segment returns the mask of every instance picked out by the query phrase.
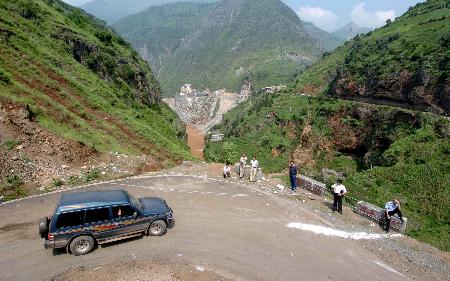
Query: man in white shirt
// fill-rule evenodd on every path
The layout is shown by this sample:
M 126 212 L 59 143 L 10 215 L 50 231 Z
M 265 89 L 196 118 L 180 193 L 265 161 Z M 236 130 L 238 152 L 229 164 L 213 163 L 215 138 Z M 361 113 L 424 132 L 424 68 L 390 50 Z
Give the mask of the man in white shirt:
M 340 179 L 338 179 L 336 183 L 332 185 L 333 192 L 334 196 L 333 210 L 333 214 L 337 209 L 342 216 L 342 199 L 347 192 L 346 187 L 342 184 L 342 180 Z
M 231 169 L 229 164 L 228 163 L 224 166 L 223 173 L 223 177 L 225 178 L 229 178 L 231 173 Z
M 241 156 L 240 160 L 239 171 L 240 180 L 241 179 L 244 177 L 244 171 L 247 159 L 247 157 L 245 153 Z
M 251 162 L 251 167 L 250 180 L 251 182 L 255 182 L 256 180 L 256 176 L 259 164 L 258 160 L 256 160 L 256 156 L 253 156 L 253 160 L 249 161 Z

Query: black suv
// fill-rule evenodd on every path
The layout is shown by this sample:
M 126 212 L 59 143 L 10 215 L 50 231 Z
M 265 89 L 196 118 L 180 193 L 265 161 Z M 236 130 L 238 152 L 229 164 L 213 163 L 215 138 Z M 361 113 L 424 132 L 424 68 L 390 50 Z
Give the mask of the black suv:
M 39 232 L 42 238 L 45 238 L 44 248 L 65 248 L 75 255 L 83 255 L 89 253 L 94 248 L 95 244 L 102 244 L 145 234 L 156 236 L 165 235 L 167 228 L 175 227 L 175 222 L 172 209 L 167 205 L 166 201 L 156 197 L 136 199 L 125 190 L 114 190 L 110 191 L 99 191 L 64 194 L 56 208 L 52 218 L 44 217 L 39 223 Z

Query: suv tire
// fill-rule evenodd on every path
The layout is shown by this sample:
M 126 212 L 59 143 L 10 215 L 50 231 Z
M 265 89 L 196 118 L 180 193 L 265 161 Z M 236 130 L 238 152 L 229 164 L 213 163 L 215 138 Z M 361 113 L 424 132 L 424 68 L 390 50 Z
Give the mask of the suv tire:
M 39 234 L 41 238 L 46 238 L 49 231 L 49 221 L 48 217 L 44 217 L 39 220 Z
M 75 256 L 84 255 L 90 252 L 91 252 L 94 247 L 95 243 L 94 239 L 90 236 L 79 236 L 72 240 L 69 247 L 71 253 L 75 255 Z
M 165 234 L 167 230 L 167 228 L 166 223 L 162 220 L 156 220 L 151 223 L 148 229 L 148 234 L 151 236 L 160 236 Z

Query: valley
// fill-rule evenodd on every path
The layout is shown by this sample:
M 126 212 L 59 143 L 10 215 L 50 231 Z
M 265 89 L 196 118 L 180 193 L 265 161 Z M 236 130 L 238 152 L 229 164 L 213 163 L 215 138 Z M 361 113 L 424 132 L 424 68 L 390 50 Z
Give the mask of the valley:
M 346 11 L 348 18 L 334 18 L 343 23 L 330 32 L 300 18 L 291 1 L 269 0 L 91 0 L 76 8 L 60 0 L 0 1 L 0 224 L 0 275 L 10 280 L 92 280 L 126 280 L 133 277 L 142 280 L 300 280 L 299 276 L 315 280 L 449 280 L 450 274 L 450 2 L 446 0 L 415 1 L 409 9 L 370 28 L 352 17 L 354 11 Z M 33 234 L 38 218 L 50 212 L 62 192 L 121 189 L 144 196 L 161 197 L 173 206 L 178 226 L 163 236 L 126 240 L 99 247 L 90 254 L 79 258 L 64 252 L 42 252 L 42 239 Z M 383 215 L 386 202 L 398 199 L 407 222 L 404 233 L 384 232 L 384 218 L 362 217 L 357 207 L 362 200 Z M 243 153 L 258 159 L 258 179 L 240 178 L 233 167 L 228 179 L 223 174 L 224 163 L 236 164 Z M 334 212 L 331 185 L 340 180 L 346 187 L 343 213 Z M 288 179 L 290 160 L 297 163 L 301 188 L 293 192 Z M 317 7 L 298 6 L 328 16 L 331 25 L 334 13 Z M 367 12 L 366 16 L 383 16 L 389 11 Z M 318 195 L 307 185 L 322 188 Z

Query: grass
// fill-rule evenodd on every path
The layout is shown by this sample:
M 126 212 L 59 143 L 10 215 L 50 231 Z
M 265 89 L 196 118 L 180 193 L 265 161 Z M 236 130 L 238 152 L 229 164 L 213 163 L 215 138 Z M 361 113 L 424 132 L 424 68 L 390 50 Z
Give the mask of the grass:
M 192 159 L 185 141 L 184 127 L 176 115 L 165 105 L 159 103 L 160 88 L 149 67 L 120 37 L 102 23 L 86 14 L 59 1 L 35 1 L 31 3 L 21 0 L 0 3 L 0 28 L 7 34 L 2 39 L 8 42 L 0 51 L 0 97 L 8 101 L 28 105 L 40 126 L 57 135 L 77 142 L 101 152 L 114 151 L 130 155 L 147 154 L 163 159 L 171 165 L 183 159 Z M 75 56 L 74 48 L 79 48 L 82 58 Z
M 8 150 L 12 150 L 16 147 L 21 144 L 21 141 L 19 140 L 11 139 L 7 139 L 9 140 L 5 140 L 4 144 Z

